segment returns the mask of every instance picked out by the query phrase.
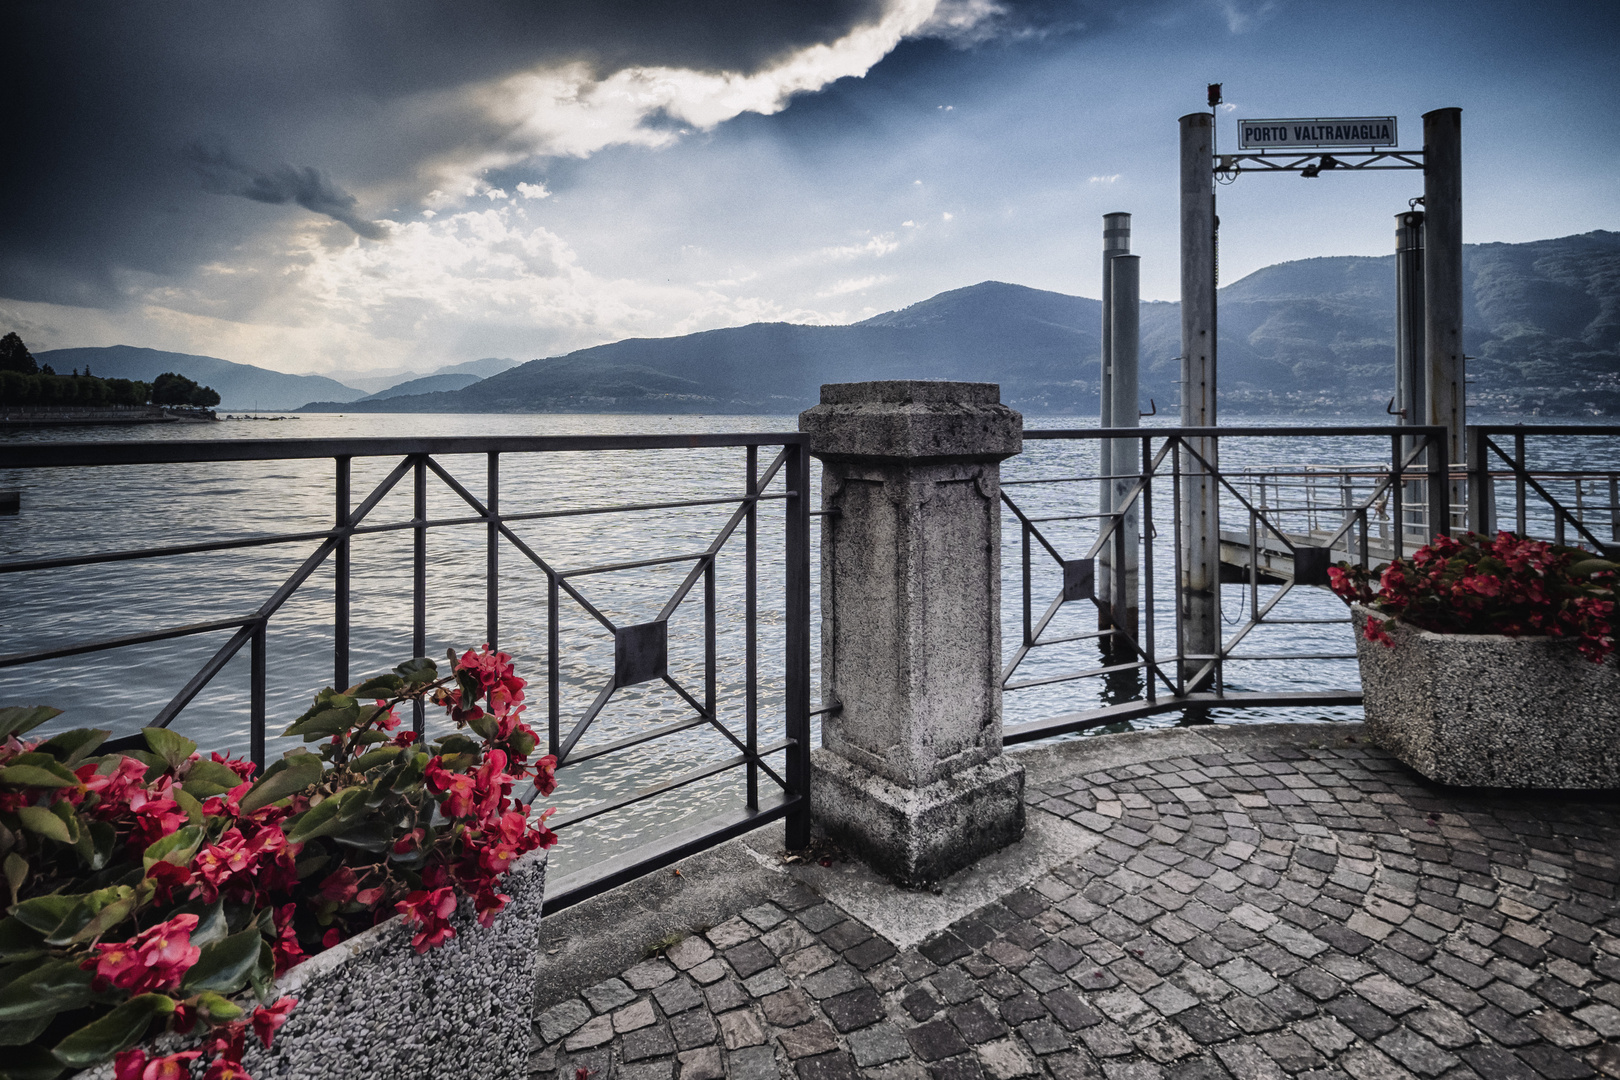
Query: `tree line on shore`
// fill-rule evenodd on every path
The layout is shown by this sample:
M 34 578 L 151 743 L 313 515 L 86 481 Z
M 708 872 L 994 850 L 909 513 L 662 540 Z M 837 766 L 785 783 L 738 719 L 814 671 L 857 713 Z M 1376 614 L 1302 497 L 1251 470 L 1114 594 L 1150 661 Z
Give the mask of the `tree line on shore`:
M 48 365 L 40 366 L 17 333 L 11 332 L 0 338 L 0 405 L 30 405 L 90 407 L 154 405 L 212 408 L 222 400 L 217 392 L 177 373 L 165 372 L 152 382 L 92 376 L 87 364 L 83 375 L 75 369 L 71 375 L 59 375 Z

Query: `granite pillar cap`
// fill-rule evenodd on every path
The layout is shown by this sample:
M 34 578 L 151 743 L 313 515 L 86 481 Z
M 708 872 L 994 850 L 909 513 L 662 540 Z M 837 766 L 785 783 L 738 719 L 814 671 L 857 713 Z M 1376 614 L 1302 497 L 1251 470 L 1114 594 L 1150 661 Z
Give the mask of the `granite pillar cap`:
M 811 454 L 824 460 L 859 460 L 892 462 L 998 461 L 1021 452 L 1022 415 L 1000 403 L 999 384 L 919 380 L 890 380 L 822 385 L 821 404 L 800 414 L 800 430 L 811 436 Z

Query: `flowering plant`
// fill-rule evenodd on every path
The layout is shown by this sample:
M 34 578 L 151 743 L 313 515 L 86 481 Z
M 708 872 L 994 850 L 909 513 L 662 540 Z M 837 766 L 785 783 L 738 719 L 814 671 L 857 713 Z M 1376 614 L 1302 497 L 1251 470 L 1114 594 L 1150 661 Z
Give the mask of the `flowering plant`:
M 1582 549 L 1558 546 L 1501 532 L 1493 539 L 1469 532 L 1459 540 L 1442 534 L 1407 558 L 1369 570 L 1342 563 L 1329 569 L 1331 587 L 1339 596 L 1418 627 L 1438 633 L 1500 634 L 1511 637 L 1539 635 L 1577 639 L 1577 649 L 1592 662 L 1601 662 L 1613 650 L 1617 624 L 1617 564 L 1591 555 Z M 1364 636 L 1389 646 L 1394 644 L 1381 620 L 1368 619 Z M 1380 591 L 1371 589 L 1375 577 Z
M 35 742 L 20 737 L 61 712 L 47 707 L 0 709 L 0 858 L 10 897 L 0 936 L 0 1078 L 44 1080 L 115 1057 L 116 1080 L 179 1080 L 207 1057 L 207 1080 L 252 1080 L 240 1065 L 249 1028 L 268 1047 L 296 1003 L 290 996 L 270 1001 L 274 978 L 301 960 L 399 912 L 411 924 L 414 948 L 422 952 L 454 935 L 449 918 L 466 895 L 486 927 L 510 899 L 499 891 L 500 878 L 520 854 L 555 843 L 556 836 L 512 794 L 515 784 L 531 779 L 542 796 L 555 790 L 554 757 L 529 762 L 537 737 L 522 721 L 524 684 L 505 655 L 486 648 L 457 657 L 443 679 L 432 660 L 416 659 L 340 693 L 328 687 L 284 733 L 321 746 L 295 748 L 255 778 L 253 764 L 213 754 L 205 761 L 191 741 L 159 727 L 144 729 L 148 749 L 94 756 L 109 732 L 82 728 Z M 425 699 L 446 708 L 457 729 L 426 747 L 399 726 L 397 706 Z M 204 1028 L 203 1049 L 152 1057 L 136 1046 L 157 1024 L 182 1033 Z

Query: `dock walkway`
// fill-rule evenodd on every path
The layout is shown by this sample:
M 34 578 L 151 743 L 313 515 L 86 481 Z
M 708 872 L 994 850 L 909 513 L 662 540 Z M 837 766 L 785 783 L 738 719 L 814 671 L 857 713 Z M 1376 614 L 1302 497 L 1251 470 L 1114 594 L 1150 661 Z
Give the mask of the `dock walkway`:
M 780 830 L 765 830 L 548 919 L 533 1068 L 535 1077 L 643 1078 L 1044 1077 L 1120 1080 L 1434 1080 L 1563 1080 L 1620 1075 L 1620 797 L 1467 792 L 1431 786 L 1367 743 L 1360 724 L 1222 726 L 1074 739 L 1018 754 L 1028 768 L 1026 841 L 926 893 L 884 885 L 858 864 L 783 866 Z

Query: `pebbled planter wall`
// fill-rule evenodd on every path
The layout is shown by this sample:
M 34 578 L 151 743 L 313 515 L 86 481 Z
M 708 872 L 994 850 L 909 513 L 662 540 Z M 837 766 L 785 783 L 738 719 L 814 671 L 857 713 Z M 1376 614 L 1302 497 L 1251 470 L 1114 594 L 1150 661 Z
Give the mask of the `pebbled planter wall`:
M 1457 786 L 1568 789 L 1620 789 L 1620 654 L 1612 654 L 1601 666 L 1581 657 L 1572 641 L 1542 637 L 1509 638 L 1497 635 L 1443 635 L 1397 623 L 1389 629 L 1395 648 L 1366 640 L 1363 633 L 1367 619 L 1387 619 L 1357 604 L 1352 609 L 1367 725 L 1380 744 L 1409 766 L 1432 780 Z
M 452 919 L 457 936 L 420 956 L 410 946 L 411 931 L 398 916 L 315 956 L 283 974 L 275 993 L 295 996 L 299 1003 L 267 1052 L 250 1031 L 243 1065 L 256 1080 L 350 1080 L 367 1077 L 401 1080 L 527 1080 L 547 854 L 542 850 L 525 855 L 503 878 L 501 888 L 512 900 L 488 929 L 478 925 L 469 899 Z M 157 1052 L 168 1053 L 197 1046 L 198 1039 L 160 1038 Z M 113 1080 L 112 1064 L 79 1073 L 80 1080 Z

